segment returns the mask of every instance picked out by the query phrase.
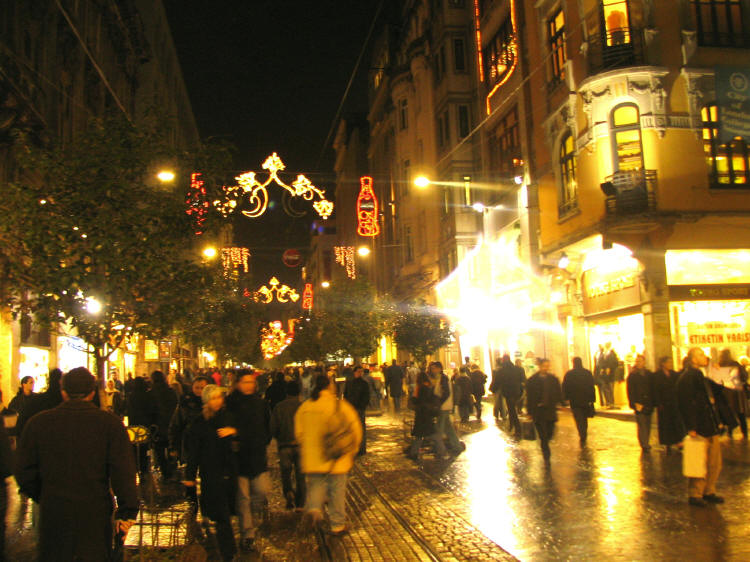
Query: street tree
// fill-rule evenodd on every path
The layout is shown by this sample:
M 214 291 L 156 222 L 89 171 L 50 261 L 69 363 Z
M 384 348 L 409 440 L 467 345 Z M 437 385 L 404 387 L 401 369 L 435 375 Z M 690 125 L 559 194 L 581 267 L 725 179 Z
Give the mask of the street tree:
M 401 311 L 396 314 L 392 324 L 392 332 L 394 341 L 399 349 L 405 350 L 412 354 L 419 364 L 424 364 L 425 358 L 433 354 L 443 347 L 451 343 L 453 339 L 453 332 L 449 324 L 439 311 L 433 307 L 426 305 L 424 301 L 411 302 Z
M 184 179 L 198 165 L 226 166 L 228 154 L 224 148 L 198 147 L 189 152 L 175 150 L 166 139 L 170 124 L 155 118 L 133 124 L 123 116 L 91 121 L 87 129 L 73 140 L 42 147 L 23 134 L 18 135 L 13 150 L 19 166 L 13 181 L 2 186 L 0 233 L 0 270 L 3 275 L 0 297 L 15 315 L 31 315 L 48 326 L 67 322 L 93 349 L 100 377 L 108 355 L 132 334 L 138 333 L 148 337 L 164 337 L 203 293 L 214 272 L 194 258 L 191 250 L 195 234 L 194 219 L 185 213 L 185 181 L 174 187 L 160 185 L 155 177 L 159 164 L 168 163 Z M 205 172 L 207 198 L 221 186 L 210 169 Z

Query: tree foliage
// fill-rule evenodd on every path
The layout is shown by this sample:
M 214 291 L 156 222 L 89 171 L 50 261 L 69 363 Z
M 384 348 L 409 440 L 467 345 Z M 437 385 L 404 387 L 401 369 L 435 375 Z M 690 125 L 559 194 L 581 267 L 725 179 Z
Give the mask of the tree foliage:
M 393 338 L 398 348 L 407 351 L 412 354 L 419 364 L 423 364 L 426 357 L 433 354 L 441 348 L 451 343 L 453 336 L 453 332 L 448 323 L 434 307 L 427 306 L 423 301 L 408 304 L 404 311 L 396 314 L 392 324 Z
M 15 314 L 32 314 L 43 323 L 69 322 L 86 342 L 94 347 L 101 368 L 108 349 L 118 346 L 129 335 L 136 332 L 149 337 L 164 337 L 206 291 L 215 272 L 193 259 L 194 226 L 185 212 L 185 192 L 190 171 L 201 165 L 225 166 L 229 155 L 224 148 L 197 147 L 189 152 L 174 150 L 166 140 L 169 124 L 154 118 L 133 125 L 122 116 L 92 121 L 86 131 L 70 142 L 41 148 L 19 134 L 14 150 L 19 166 L 15 180 L 2 186 L 0 233 L 0 271 L 2 275 L 1 298 Z M 154 176 L 160 164 L 168 163 L 183 181 L 171 189 L 158 184 Z M 220 187 L 209 169 L 204 175 L 209 192 Z M 93 314 L 86 308 L 91 298 L 101 303 L 101 311 Z

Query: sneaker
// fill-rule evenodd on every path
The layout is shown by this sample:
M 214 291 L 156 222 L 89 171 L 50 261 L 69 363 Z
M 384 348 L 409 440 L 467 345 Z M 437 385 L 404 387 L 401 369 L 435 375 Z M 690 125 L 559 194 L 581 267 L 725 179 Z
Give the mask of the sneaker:
M 703 496 L 703 500 L 708 503 L 719 504 L 725 503 L 724 502 L 724 498 L 715 494 L 704 494 Z
M 254 538 L 245 538 L 240 542 L 240 547 L 243 552 L 253 552 L 257 551 L 255 544 Z
M 707 502 L 702 499 L 703 498 L 697 497 L 690 497 L 688 501 L 689 505 L 695 506 L 698 507 L 705 507 L 707 506 Z

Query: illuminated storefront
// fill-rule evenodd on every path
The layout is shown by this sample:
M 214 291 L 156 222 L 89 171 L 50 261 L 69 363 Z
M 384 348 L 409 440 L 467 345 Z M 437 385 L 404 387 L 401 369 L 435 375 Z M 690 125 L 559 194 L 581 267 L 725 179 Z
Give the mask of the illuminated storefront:
M 86 343 L 80 337 L 57 335 L 57 367 L 61 369 L 64 373 L 74 368 L 83 366 L 85 367 L 89 366 L 89 356 Z
M 19 350 L 20 356 L 18 375 L 18 382 L 26 376 L 30 376 L 34 378 L 34 391 L 38 392 L 46 389 L 48 383 L 49 363 L 49 350 L 43 348 L 28 346 L 21 346 Z
M 730 349 L 734 358 L 750 355 L 750 250 L 740 249 L 736 250 L 671 250 L 666 252 L 665 261 L 670 299 L 670 314 L 673 355 L 676 365 L 680 365 L 690 347 L 700 347 L 715 360 L 722 349 Z

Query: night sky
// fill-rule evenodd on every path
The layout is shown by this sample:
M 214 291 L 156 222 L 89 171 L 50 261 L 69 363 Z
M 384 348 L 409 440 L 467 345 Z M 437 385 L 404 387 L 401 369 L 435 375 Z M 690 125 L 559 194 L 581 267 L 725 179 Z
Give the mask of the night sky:
M 377 8 L 377 0 L 215 0 L 164 0 L 187 89 L 202 138 L 221 137 L 237 146 L 236 171 L 262 171 L 261 164 L 274 150 L 282 158 L 290 174 L 304 174 L 332 198 L 335 178 L 332 171 L 333 153 L 330 145 L 318 167 L 322 147 Z M 278 274 L 284 282 L 299 284 L 299 270 L 289 270 L 280 262 L 284 247 L 307 248 L 311 220 L 318 216 L 307 201 L 295 205 L 300 208 L 310 207 L 307 217 L 292 220 L 277 203 L 262 218 L 250 219 L 240 216 L 235 220 L 237 241 L 251 247 L 251 263 L 256 283 L 271 274 Z M 358 84 L 350 96 L 344 111 L 365 111 L 366 101 L 362 80 Z M 365 58 L 362 65 L 364 75 L 369 61 Z M 272 195 L 279 195 L 282 188 L 274 188 Z

